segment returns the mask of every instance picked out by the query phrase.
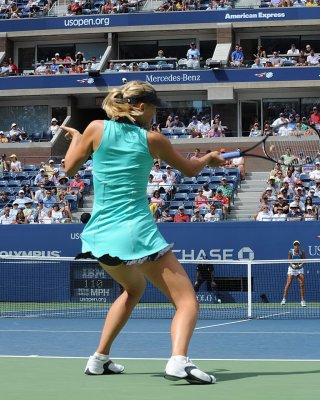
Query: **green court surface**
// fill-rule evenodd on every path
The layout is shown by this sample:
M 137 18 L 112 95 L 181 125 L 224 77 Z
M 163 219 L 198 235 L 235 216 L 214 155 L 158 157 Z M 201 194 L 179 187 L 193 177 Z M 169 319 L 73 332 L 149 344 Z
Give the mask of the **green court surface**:
M 118 360 L 126 366 L 126 373 L 115 376 L 87 376 L 82 373 L 87 360 L 80 358 L 0 357 L 1 382 L 0 387 L 0 399 L 5 400 L 92 400 L 96 399 L 131 400 L 158 400 L 162 399 L 175 400 L 209 400 L 213 399 L 222 400 L 318 400 L 320 396 L 320 361 L 261 361 L 203 360 L 197 361 L 197 365 L 206 371 L 213 373 L 217 379 L 217 383 L 213 385 L 191 385 L 183 381 L 175 382 L 165 380 L 162 375 L 166 360 Z

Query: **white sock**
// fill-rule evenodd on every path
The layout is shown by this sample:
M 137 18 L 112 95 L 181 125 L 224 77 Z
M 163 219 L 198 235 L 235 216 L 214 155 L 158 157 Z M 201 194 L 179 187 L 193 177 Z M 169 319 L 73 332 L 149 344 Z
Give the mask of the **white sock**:
M 188 357 L 184 356 L 176 355 L 178 356 L 173 356 L 169 359 L 182 362 L 186 362 L 188 361 Z
M 94 357 L 101 361 L 107 361 L 109 359 L 109 355 L 102 354 L 97 352 L 95 352 L 94 355 Z

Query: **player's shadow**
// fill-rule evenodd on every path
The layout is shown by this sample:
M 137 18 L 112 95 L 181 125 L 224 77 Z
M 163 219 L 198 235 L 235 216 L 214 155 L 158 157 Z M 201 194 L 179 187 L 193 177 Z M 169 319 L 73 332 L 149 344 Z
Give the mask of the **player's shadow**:
M 297 370 L 298 371 L 284 372 L 275 371 L 269 372 L 226 372 L 220 373 L 216 371 L 214 372 L 209 372 L 207 373 L 212 374 L 216 376 L 218 382 L 230 381 L 235 380 L 241 379 L 252 378 L 260 376 L 279 376 L 298 375 L 315 374 L 319 374 L 320 370 L 316 369 L 318 370 L 301 371 Z

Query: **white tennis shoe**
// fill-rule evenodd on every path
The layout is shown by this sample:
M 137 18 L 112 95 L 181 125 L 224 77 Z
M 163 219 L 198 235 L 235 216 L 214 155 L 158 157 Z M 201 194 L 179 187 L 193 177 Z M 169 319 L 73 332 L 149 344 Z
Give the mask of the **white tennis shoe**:
M 99 375 L 118 374 L 122 373 L 124 370 L 124 366 L 112 362 L 108 357 L 104 360 L 102 360 L 93 355 L 89 357 L 89 359 L 85 368 L 85 374 L 90 375 Z
M 172 356 L 169 360 L 166 366 L 164 376 L 166 379 L 175 381 L 177 380 L 184 379 L 191 384 L 213 384 L 216 382 L 216 378 L 212 375 L 210 375 L 202 371 L 195 365 L 192 362 L 188 357 L 180 356 Z
M 285 305 L 286 303 L 286 299 L 284 299 L 281 301 L 281 305 Z
M 306 303 L 303 299 L 301 302 L 301 306 L 304 307 L 306 307 Z

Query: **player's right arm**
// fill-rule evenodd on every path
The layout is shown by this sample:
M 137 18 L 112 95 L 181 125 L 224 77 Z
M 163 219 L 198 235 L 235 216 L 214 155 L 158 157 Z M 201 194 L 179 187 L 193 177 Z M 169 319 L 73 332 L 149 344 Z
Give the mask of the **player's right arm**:
M 163 160 L 168 164 L 169 164 L 180 171 L 185 175 L 189 177 L 195 176 L 206 166 L 215 167 L 224 165 L 225 161 L 224 159 L 220 157 L 218 152 L 211 152 L 207 154 L 202 157 L 195 159 L 189 160 L 185 158 L 178 152 L 175 149 L 167 138 L 160 133 L 156 132 L 148 132 L 148 140 L 149 148 L 151 155 L 155 158 L 159 158 Z

